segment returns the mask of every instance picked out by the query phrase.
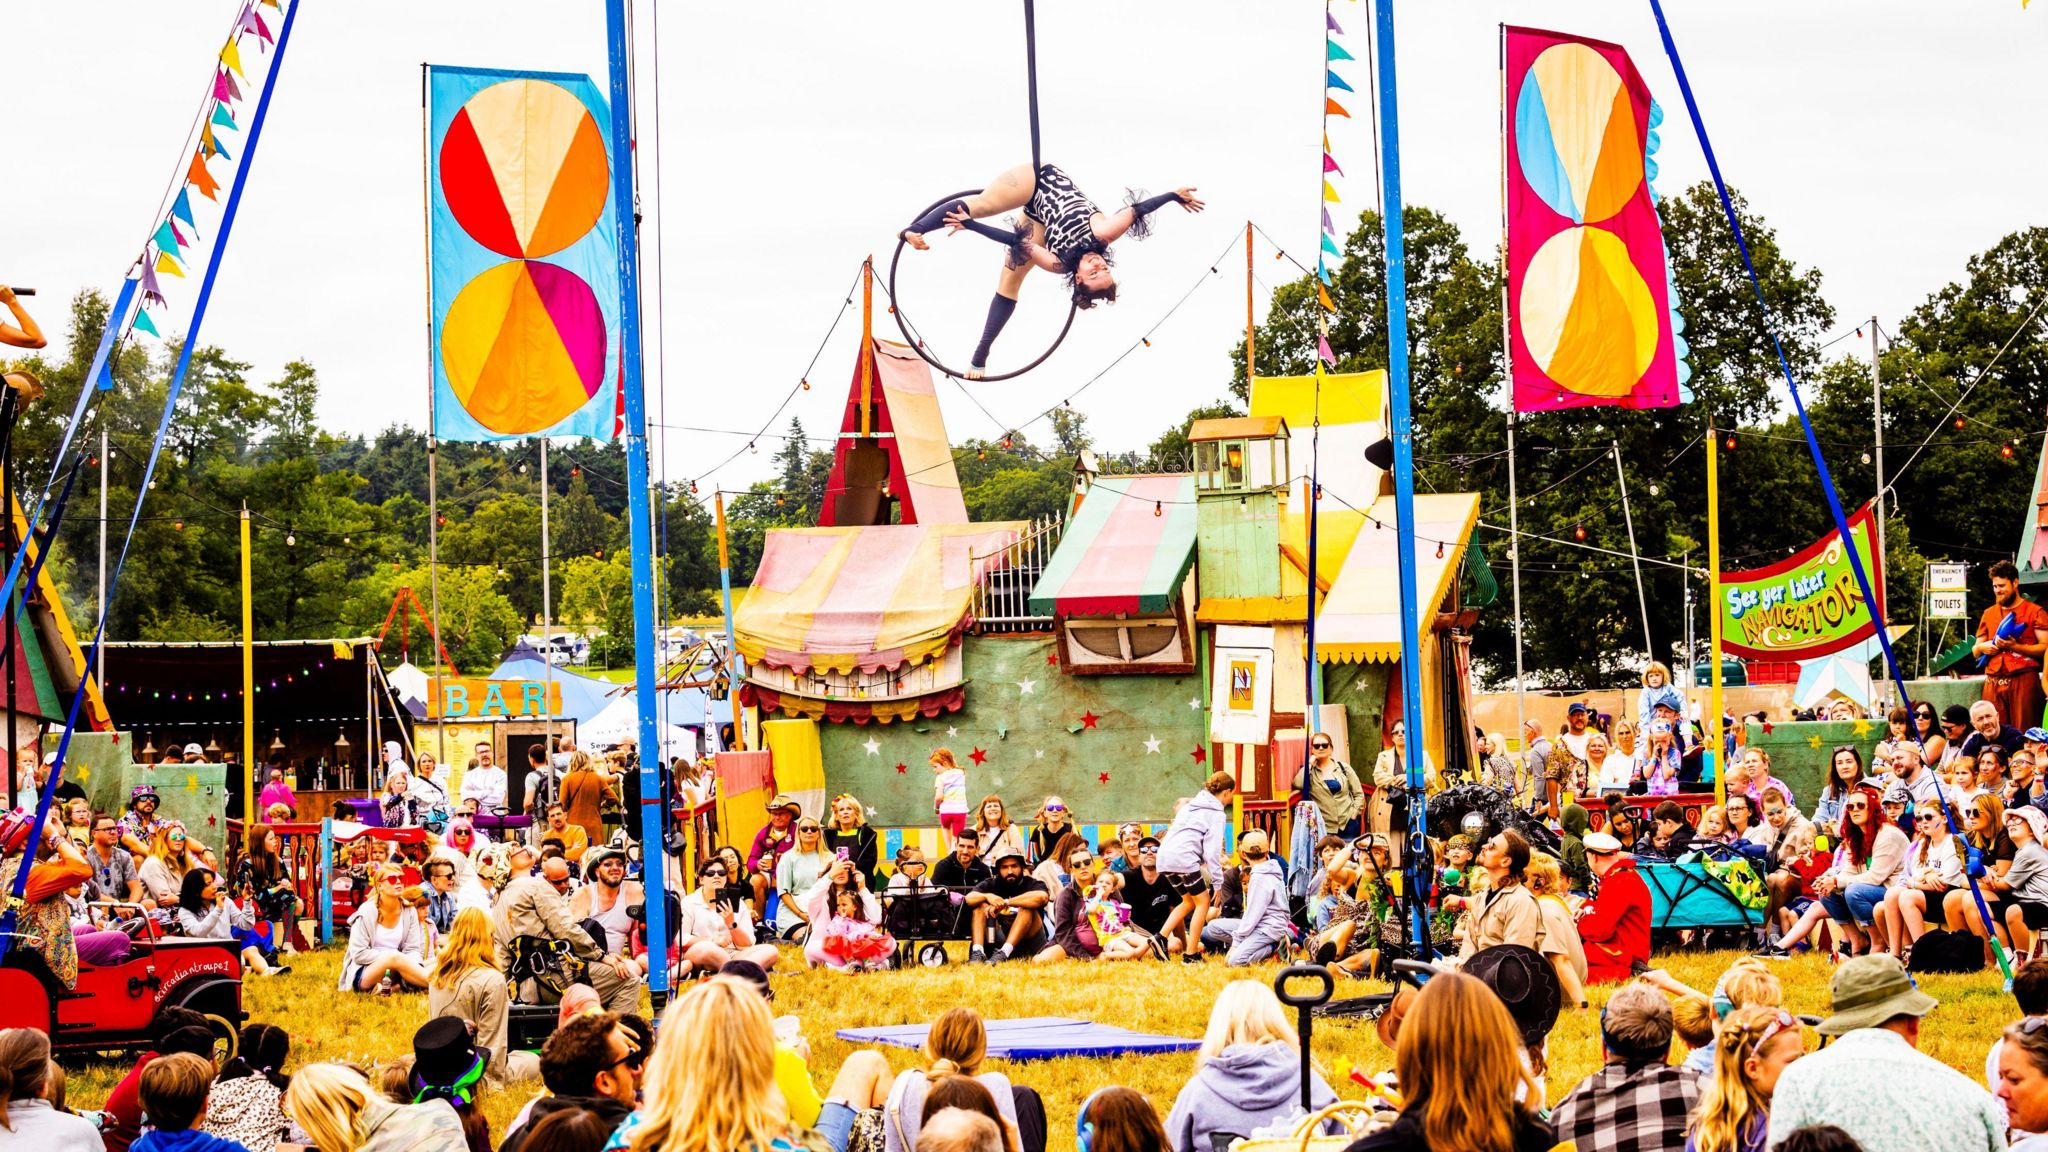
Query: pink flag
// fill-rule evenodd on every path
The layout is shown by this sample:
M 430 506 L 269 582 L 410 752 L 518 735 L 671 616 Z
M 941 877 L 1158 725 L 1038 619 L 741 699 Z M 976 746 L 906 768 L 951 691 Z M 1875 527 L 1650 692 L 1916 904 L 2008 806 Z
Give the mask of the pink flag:
M 1333 352 L 1325 336 L 1318 334 L 1318 353 L 1320 358 L 1332 367 L 1335 367 L 1336 360 Z
M 1324 163 L 1323 171 L 1327 173 L 1333 171 L 1343 175 L 1342 170 L 1334 159 L 1329 153 L 1325 152 L 1323 157 Z
M 226 101 L 230 96 L 229 80 L 224 66 L 217 74 L 214 89 L 214 96 L 217 100 Z

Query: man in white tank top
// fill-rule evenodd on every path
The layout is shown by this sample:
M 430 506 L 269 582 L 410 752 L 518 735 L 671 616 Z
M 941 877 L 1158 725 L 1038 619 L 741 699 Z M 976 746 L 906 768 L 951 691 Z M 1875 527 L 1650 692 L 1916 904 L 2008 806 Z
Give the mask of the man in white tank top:
M 577 920 L 593 920 L 605 929 L 607 951 L 623 956 L 631 956 L 630 939 L 633 923 L 627 909 L 645 902 L 644 890 L 639 882 L 625 880 L 625 857 L 619 850 L 607 847 L 592 850 L 584 861 L 590 881 L 581 887 L 570 897 L 570 915 Z M 643 954 L 636 961 L 643 975 L 648 967 Z

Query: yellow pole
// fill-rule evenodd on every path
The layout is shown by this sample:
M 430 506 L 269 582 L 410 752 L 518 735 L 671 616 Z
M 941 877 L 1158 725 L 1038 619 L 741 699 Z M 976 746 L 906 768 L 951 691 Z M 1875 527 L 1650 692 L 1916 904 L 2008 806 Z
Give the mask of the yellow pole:
M 242 638 L 243 642 L 242 679 L 243 739 L 242 744 L 244 803 L 244 837 L 257 821 L 257 794 L 255 788 L 254 751 L 254 704 L 253 625 L 251 590 L 251 522 L 245 502 L 239 519 Z
M 1245 231 L 1246 295 L 1246 354 L 1245 361 L 1248 398 L 1250 386 L 1255 374 L 1254 369 L 1255 333 L 1254 310 L 1253 223 L 1248 219 Z
M 1715 769 L 1715 791 L 1717 804 L 1724 804 L 1726 797 L 1726 765 L 1722 763 L 1723 741 L 1721 727 L 1723 712 L 1722 630 L 1718 509 L 1718 457 L 1721 447 L 1709 411 L 1706 438 L 1707 462 L 1706 469 L 1708 546 L 1711 685 L 1707 729 L 1707 752 Z

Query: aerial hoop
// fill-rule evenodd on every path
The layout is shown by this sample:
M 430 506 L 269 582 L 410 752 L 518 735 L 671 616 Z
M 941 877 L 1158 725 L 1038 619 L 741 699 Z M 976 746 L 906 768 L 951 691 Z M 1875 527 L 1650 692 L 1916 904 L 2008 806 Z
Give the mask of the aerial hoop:
M 896 281 L 898 264 L 907 244 L 900 234 L 889 268 L 888 287 L 896 323 L 904 338 L 904 342 L 931 366 L 947 376 L 964 380 L 970 378 L 945 364 L 928 351 L 922 341 L 911 334 Z M 1070 308 L 1066 321 L 1050 346 L 1034 359 L 1021 367 L 1007 372 L 984 374 L 976 379 L 982 381 L 999 381 L 1011 379 L 1027 373 L 1043 363 L 1060 347 L 1069 331 L 1079 309 L 1078 302 L 1070 296 Z M 920 218 L 942 205 L 980 194 L 983 189 L 973 189 L 944 197 L 919 211 L 913 219 Z

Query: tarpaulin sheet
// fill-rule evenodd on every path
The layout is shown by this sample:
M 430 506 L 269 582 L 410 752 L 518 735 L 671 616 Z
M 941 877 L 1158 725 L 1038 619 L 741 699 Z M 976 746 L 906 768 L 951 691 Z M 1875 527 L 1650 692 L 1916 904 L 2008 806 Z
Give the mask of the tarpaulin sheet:
M 1090 486 L 1030 597 L 1030 609 L 1039 615 L 1099 615 L 1164 612 L 1178 594 L 1194 561 L 1198 525 L 1193 475 L 1099 476 Z
M 1151 1054 L 1195 1051 L 1201 1047 L 1201 1040 L 1139 1032 L 1089 1021 L 1054 1017 L 985 1021 L 988 1057 L 1015 1060 L 1033 1060 L 1066 1057 L 1104 1057 L 1133 1054 Z M 837 1037 L 858 1043 L 875 1043 L 922 1051 L 930 1025 L 917 1024 L 839 1030 Z

